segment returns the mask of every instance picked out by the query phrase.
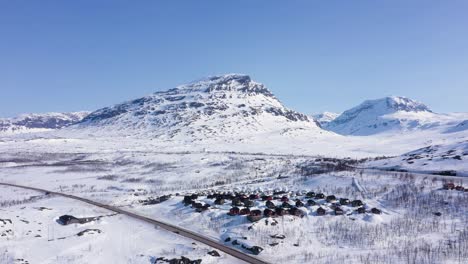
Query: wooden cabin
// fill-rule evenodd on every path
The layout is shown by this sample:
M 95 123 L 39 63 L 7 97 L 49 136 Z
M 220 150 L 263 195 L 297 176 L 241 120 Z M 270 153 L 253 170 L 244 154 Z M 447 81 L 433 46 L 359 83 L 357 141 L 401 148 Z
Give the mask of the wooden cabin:
M 76 223 L 80 223 L 80 220 L 77 218 L 73 216 L 69 215 L 63 215 L 59 217 L 58 222 L 63 225 L 73 224 Z
M 292 215 L 299 217 L 301 217 L 301 218 L 305 216 L 305 212 L 301 210 L 296 207 L 292 207 L 289 211 L 289 214 Z
M 250 196 L 249 194 L 249 199 L 252 200 L 254 200 L 259 199 L 259 195 L 257 194 L 251 194 Z
M 254 205 L 254 201 L 248 199 L 244 199 L 242 203 L 243 203 L 245 207 L 253 207 Z
M 325 197 L 326 196 L 322 193 L 317 193 L 315 196 L 315 198 L 320 199 L 324 199 Z
M 317 215 L 322 216 L 326 214 L 326 210 L 324 208 L 320 207 L 316 210 Z
M 241 210 L 237 207 L 232 207 L 229 211 L 229 212 L 228 214 L 232 216 L 237 215 L 239 215 L 240 211 Z
M 239 215 L 249 215 L 250 213 L 250 209 L 248 208 L 244 208 L 240 210 Z
M 359 214 L 367 213 L 366 212 L 366 211 L 364 207 L 360 207 L 355 211 Z
M 443 189 L 448 190 L 453 190 L 455 187 L 454 183 L 449 182 L 451 183 L 446 183 L 443 185 Z
M 254 222 L 258 221 L 262 218 L 262 214 L 261 210 L 252 210 L 247 217 L 247 218 L 249 221 Z
M 275 215 L 278 216 L 283 216 L 288 214 L 289 213 L 287 209 L 279 207 L 278 207 L 276 208 L 275 209 Z
M 276 207 L 274 203 L 271 201 L 266 201 L 265 206 L 270 209 L 274 209 Z
M 222 198 L 216 198 L 216 201 L 215 199 L 214 204 L 219 205 L 223 205 L 225 202 L 226 201 Z
M 202 208 L 203 206 L 203 204 L 201 203 L 196 202 L 192 204 L 192 207 L 198 209 L 198 208 Z
M 185 197 L 184 195 L 183 201 L 185 204 L 186 205 L 187 205 L 191 204 L 193 200 L 191 196 L 192 195 L 186 195 Z
M 261 216 L 262 214 L 261 210 L 255 209 L 257 210 L 251 210 L 249 214 L 249 215 L 254 216 Z
M 337 200 L 335 199 L 337 199 L 335 195 L 330 195 L 326 197 L 326 201 L 329 202 L 333 202 Z
M 343 215 L 344 213 L 343 209 L 339 207 L 335 207 L 334 211 L 335 215 Z
M 232 199 L 232 206 L 242 206 L 243 204 L 241 200 L 239 199 L 241 198 L 237 198 L 236 196 L 236 198 Z
M 272 217 L 276 214 L 275 213 L 273 210 L 269 209 L 265 209 L 263 212 L 264 216 L 267 217 Z
M 340 198 L 339 202 L 340 202 L 341 205 L 348 205 L 350 202 L 350 200 L 346 198 Z
M 210 207 L 203 206 L 200 208 L 196 208 L 196 212 L 199 212 L 200 213 L 208 210 L 209 208 Z
M 304 203 L 302 201 L 298 200 L 297 200 L 295 204 L 296 207 L 303 207 L 304 205 Z

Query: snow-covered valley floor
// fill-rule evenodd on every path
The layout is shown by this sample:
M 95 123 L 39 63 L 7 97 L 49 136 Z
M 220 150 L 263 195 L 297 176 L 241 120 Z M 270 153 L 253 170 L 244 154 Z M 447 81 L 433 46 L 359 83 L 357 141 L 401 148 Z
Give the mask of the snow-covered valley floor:
M 89 146 L 92 150 L 65 147 L 59 143 L 49 151 L 43 148 L 32 147 L 26 152 L 27 144 L 20 144 L 17 151 L 11 149 L 1 154 L 0 181 L 40 187 L 84 197 L 130 210 L 189 229 L 246 252 L 242 247 L 260 246 L 263 250 L 257 257 L 273 263 L 465 263 L 468 258 L 468 192 L 442 190 L 444 182 L 451 181 L 458 185 L 468 186 L 468 179 L 460 177 L 427 176 L 401 172 L 386 172 L 353 170 L 336 171 L 339 160 L 328 160 L 317 156 L 253 154 L 230 152 L 179 151 L 166 148 L 131 151 L 127 149 L 103 151 L 96 151 L 97 146 Z M 110 259 L 117 263 L 153 263 L 157 257 L 172 258 L 184 256 L 193 259 L 202 259 L 202 263 L 227 263 L 239 261 L 222 253 L 220 259 L 207 254 L 210 248 L 167 232 L 119 215 L 105 217 L 87 224 L 59 225 L 55 219 L 65 214 L 81 217 L 108 215 L 104 210 L 63 198 L 29 198 L 39 194 L 3 187 L 0 193 L 2 219 L 11 219 L 13 223 L 0 223 L 1 232 L 0 243 L 2 263 L 20 263 L 20 258 L 32 263 L 104 263 Z M 296 198 L 307 203 L 304 193 L 311 191 L 353 200 L 363 200 L 366 213 L 356 213 L 357 206 L 341 205 L 344 215 L 335 215 L 332 203 L 320 198 L 314 198 L 316 204 L 298 207 L 305 214 L 302 218 L 297 216 L 263 217 L 259 222 L 251 223 L 245 215 L 227 215 L 232 206 L 228 199 L 223 205 L 214 205 L 214 199 L 208 199 L 205 195 L 211 192 L 232 192 L 269 195 L 282 190 L 293 205 Z M 192 206 L 183 204 L 184 194 L 200 193 L 197 202 L 211 205 L 210 209 L 199 213 Z M 145 205 L 146 200 L 172 194 L 169 200 L 156 204 Z M 250 210 L 265 210 L 265 201 L 254 199 Z M 326 210 L 325 215 L 317 216 L 319 206 Z M 96 229 L 81 236 L 76 235 L 85 229 Z M 382 213 L 377 215 L 369 211 L 377 207 Z M 280 200 L 273 200 L 274 205 L 281 205 Z

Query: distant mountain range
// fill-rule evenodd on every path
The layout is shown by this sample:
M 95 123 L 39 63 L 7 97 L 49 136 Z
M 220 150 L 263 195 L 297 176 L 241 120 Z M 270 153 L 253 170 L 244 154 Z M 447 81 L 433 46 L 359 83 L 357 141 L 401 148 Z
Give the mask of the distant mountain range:
M 76 133 L 110 136 L 120 135 L 170 139 L 176 137 L 181 139 L 186 138 L 201 140 L 212 137 L 240 137 L 276 131 L 280 134 L 298 131 L 305 135 L 332 132 L 343 135 L 362 136 L 409 133 L 416 131 L 432 131 L 439 134 L 461 132 L 468 129 L 468 113 L 439 114 L 434 112 L 422 103 L 403 97 L 392 96 L 374 100 L 368 100 L 340 114 L 329 112 L 308 116 L 285 107 L 263 84 L 253 81 L 248 75 L 238 74 L 227 74 L 203 79 L 133 100 L 100 109 L 93 112 L 33 114 L 22 115 L 18 117 L 0 119 L 0 132 L 32 132 L 65 128 Z
M 12 118 L 0 118 L 0 132 L 13 133 L 30 132 L 34 132 L 52 130 L 63 128 L 79 122 L 86 116 L 90 113 L 88 112 L 73 112 L 71 113 L 44 113 L 40 114 L 36 113 L 30 114 L 23 114 L 19 116 Z
M 329 112 L 308 116 L 285 107 L 263 84 L 253 81 L 248 75 L 238 74 L 227 74 L 203 79 L 136 99 L 100 109 L 92 112 L 27 114 L 12 118 L 0 119 L 1 142 L 7 142 L 11 136 L 21 139 L 56 138 L 74 138 L 94 141 L 96 137 L 103 137 L 119 140 L 130 137 L 142 142 L 160 144 L 173 148 L 180 145 L 182 149 L 190 149 L 194 146 L 208 147 L 223 150 L 231 150 L 260 149 L 265 152 L 280 150 L 285 153 L 305 153 L 309 152 L 341 156 L 354 154 L 374 156 L 383 153 L 400 154 L 411 150 L 418 149 L 393 159 L 373 162 L 380 166 L 425 169 L 430 169 L 429 164 L 438 164 L 438 170 L 447 167 L 465 166 L 467 153 L 466 143 L 468 139 L 468 113 L 456 113 L 444 114 L 436 113 L 422 103 L 403 97 L 395 96 L 366 101 L 340 114 Z M 52 132 L 46 134 L 37 133 L 45 131 Z

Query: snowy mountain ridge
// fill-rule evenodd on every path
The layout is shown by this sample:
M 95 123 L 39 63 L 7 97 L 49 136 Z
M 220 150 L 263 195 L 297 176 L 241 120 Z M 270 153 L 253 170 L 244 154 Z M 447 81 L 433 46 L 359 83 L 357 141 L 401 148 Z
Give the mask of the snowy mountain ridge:
M 0 118 L 0 132 L 9 133 L 13 133 L 34 132 L 52 130 L 59 129 L 71 125 L 80 121 L 87 116 L 90 112 L 82 111 L 83 112 L 59 113 L 54 112 L 48 113 L 38 113 L 22 114 L 16 117 L 10 118 Z
M 91 133 L 102 134 L 137 135 L 154 137 L 171 138 L 175 137 L 204 139 L 211 136 L 216 137 L 223 135 L 247 135 L 253 133 L 300 129 L 321 131 L 316 123 L 305 115 L 284 107 L 278 99 L 262 84 L 252 81 L 248 75 L 236 74 L 228 74 L 226 75 L 214 76 L 170 89 L 166 91 L 160 91 L 144 97 L 94 111 L 76 125 L 70 128 L 74 130 L 86 130 Z
M 312 116 L 321 126 L 325 126 L 326 125 L 335 119 L 340 115 L 340 113 L 330 112 L 326 111 L 324 112 L 312 115 Z
M 434 113 L 424 104 L 405 97 L 390 96 L 381 99 L 371 100 L 367 100 L 357 106 L 346 111 L 329 123 L 325 125 L 325 128 L 342 135 L 355 135 L 364 136 L 382 133 L 398 133 L 406 131 L 410 131 L 430 129 L 438 129 L 447 131 L 468 116 L 466 113 L 444 114 Z

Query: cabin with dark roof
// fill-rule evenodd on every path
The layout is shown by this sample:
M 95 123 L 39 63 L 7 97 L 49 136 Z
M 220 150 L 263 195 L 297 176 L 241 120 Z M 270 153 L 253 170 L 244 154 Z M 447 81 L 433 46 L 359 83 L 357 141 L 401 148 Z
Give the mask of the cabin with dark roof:
M 266 201 L 265 206 L 270 209 L 274 209 L 276 207 L 274 203 L 271 201 Z
M 381 214 L 381 210 L 380 210 L 377 208 L 372 208 L 371 211 L 371 213 L 376 214 Z
M 282 208 L 290 208 L 293 206 L 287 202 L 283 202 L 281 205 Z
M 326 196 L 322 193 L 317 193 L 315 197 L 315 198 L 320 199 L 326 198 L 324 197 Z
M 251 194 L 250 196 L 249 194 L 249 199 L 252 200 L 254 200 L 259 199 L 259 195 L 257 194 Z
M 337 199 L 335 195 L 330 195 L 326 197 L 326 201 L 329 202 L 333 202 L 337 200 L 335 199 Z
M 254 206 L 254 202 L 253 201 L 248 199 L 244 199 L 243 202 L 244 206 L 247 207 L 252 207 Z
M 258 221 L 262 218 L 262 214 L 261 210 L 252 210 L 247 217 L 247 218 L 249 221 L 254 222 Z
M 298 200 L 297 200 L 295 204 L 296 207 L 303 207 L 304 205 L 304 203 L 302 201 Z
M 317 204 L 316 203 L 313 199 L 309 199 L 307 202 L 308 207 L 309 206 L 313 206 Z
M 248 208 L 244 208 L 240 210 L 239 215 L 249 215 L 250 213 L 250 209 Z
M 366 211 L 364 207 L 360 207 L 355 211 L 360 214 L 366 213 Z
M 443 185 L 443 189 L 448 190 L 453 190 L 455 187 L 454 183 L 449 182 L 451 183 L 446 183 Z
M 354 207 L 363 206 L 363 202 L 360 200 L 353 200 L 351 203 L 352 206 Z
M 265 209 L 263 212 L 264 216 L 267 217 L 272 217 L 276 214 L 275 213 L 273 210 L 269 209 Z
M 350 202 L 350 200 L 346 198 L 340 198 L 339 202 L 340 202 L 341 205 L 348 205 Z
M 80 220 L 77 218 L 73 216 L 69 215 L 63 215 L 59 217 L 58 222 L 63 225 L 73 224 L 76 223 L 80 223 Z
M 235 216 L 233 215 L 238 215 L 240 213 L 240 209 L 237 207 L 232 207 L 229 211 L 228 215 Z
M 334 211 L 335 215 L 343 215 L 344 213 L 343 209 L 339 207 L 335 207 Z
M 208 204 L 206 204 L 200 208 L 196 208 L 196 212 L 199 212 L 200 213 L 208 210 L 209 208 L 210 207 L 206 206 Z
M 278 207 L 276 208 L 275 209 L 275 215 L 278 216 L 283 216 L 288 214 L 289 213 L 287 209 L 279 207 Z
M 306 195 L 307 198 L 314 198 L 315 196 L 315 192 L 307 192 Z
M 223 205 L 225 202 L 226 201 L 222 198 L 216 198 L 216 201 L 215 199 L 214 204 L 219 205 Z
M 192 204 L 192 207 L 198 209 L 198 208 L 202 208 L 203 206 L 203 204 L 198 202 L 196 202 Z
M 289 200 L 290 199 L 286 196 L 282 196 L 281 199 L 282 202 L 288 202 Z
M 186 195 L 186 197 L 185 195 L 183 201 L 186 206 L 191 204 L 193 200 L 191 196 L 190 195 Z
M 292 207 L 289 211 L 289 214 L 292 215 L 299 217 L 301 217 L 301 218 L 305 216 L 305 212 L 301 210 L 296 207 Z
M 233 199 L 232 200 L 232 206 L 242 206 L 243 204 L 241 200 L 239 199 L 241 198 L 237 198 L 237 197 Z
M 316 210 L 317 215 L 322 216 L 326 214 L 326 210 L 324 208 L 320 207 Z
M 61 215 L 57 220 L 58 223 L 63 225 L 76 224 L 74 223 L 81 224 L 82 224 L 94 221 L 100 219 L 100 217 L 93 217 L 77 218 L 73 216 L 69 215 Z

